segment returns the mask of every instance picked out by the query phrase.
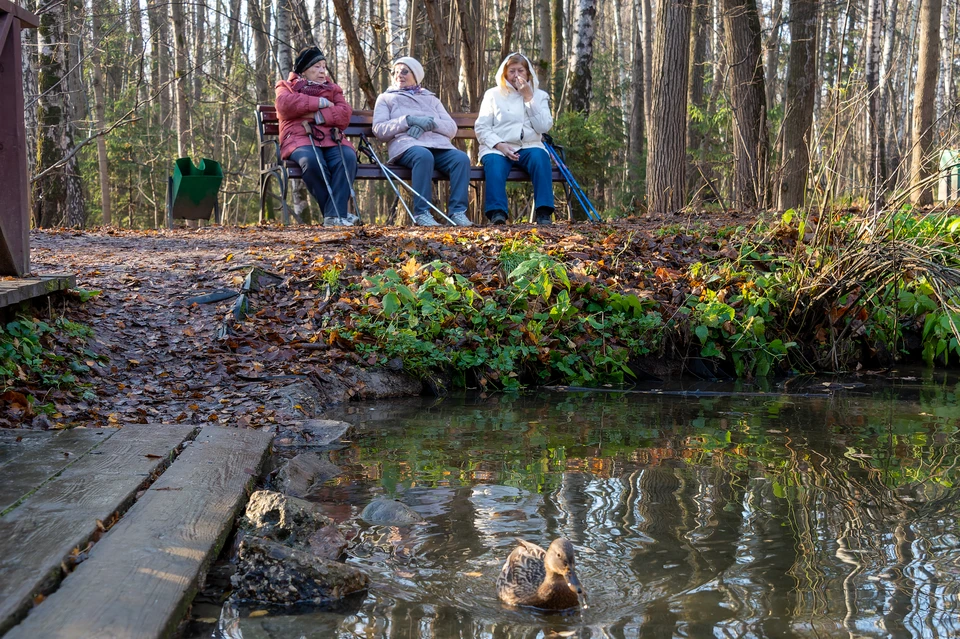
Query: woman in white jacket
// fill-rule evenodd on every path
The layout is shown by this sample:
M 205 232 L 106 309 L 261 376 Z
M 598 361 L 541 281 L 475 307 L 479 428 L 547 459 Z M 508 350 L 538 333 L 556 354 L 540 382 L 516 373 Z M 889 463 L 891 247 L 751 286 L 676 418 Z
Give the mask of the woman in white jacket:
M 537 224 L 551 224 L 554 204 L 550 158 L 541 140 L 542 134 L 547 133 L 553 125 L 548 93 L 538 89 L 538 80 L 528 59 L 520 53 L 512 53 L 502 62 L 496 74 L 497 85 L 485 93 L 475 125 L 475 132 L 480 145 L 479 155 L 485 171 L 486 189 L 484 212 L 493 224 L 505 224 L 508 218 L 508 205 L 506 193 L 506 179 L 512 167 L 517 163 L 529 173 L 533 185 Z

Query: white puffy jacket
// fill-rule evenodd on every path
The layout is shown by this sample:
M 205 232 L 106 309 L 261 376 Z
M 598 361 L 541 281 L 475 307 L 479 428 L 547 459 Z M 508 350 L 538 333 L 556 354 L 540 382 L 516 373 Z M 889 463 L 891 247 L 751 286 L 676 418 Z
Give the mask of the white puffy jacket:
M 549 131 L 553 123 L 548 94 L 538 88 L 539 83 L 533 66 L 525 56 L 530 72 L 534 93 L 531 102 L 525 102 L 520 94 L 505 78 L 506 65 L 509 55 L 501 64 L 496 74 L 497 85 L 485 92 L 475 125 L 475 133 L 480 144 L 479 157 L 492 153 L 501 153 L 492 147 L 501 142 L 505 142 L 516 148 L 544 148 L 541 140 L 542 134 Z

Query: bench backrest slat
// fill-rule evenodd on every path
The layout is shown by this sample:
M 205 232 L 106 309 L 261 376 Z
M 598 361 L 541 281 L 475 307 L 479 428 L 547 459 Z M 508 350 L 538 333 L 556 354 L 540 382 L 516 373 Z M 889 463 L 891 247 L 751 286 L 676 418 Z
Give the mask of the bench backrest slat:
M 349 126 L 344 130 L 344 134 L 349 137 L 358 137 L 363 134 L 370 138 L 375 139 L 372 132 L 373 111 L 368 110 L 355 110 L 352 115 Z M 262 135 L 266 137 L 275 137 L 279 135 L 279 122 L 275 106 L 268 104 L 257 105 L 257 111 L 260 115 L 260 120 L 262 127 Z M 477 113 L 454 113 L 450 115 L 458 125 L 458 131 L 454 139 L 476 139 L 474 128 Z

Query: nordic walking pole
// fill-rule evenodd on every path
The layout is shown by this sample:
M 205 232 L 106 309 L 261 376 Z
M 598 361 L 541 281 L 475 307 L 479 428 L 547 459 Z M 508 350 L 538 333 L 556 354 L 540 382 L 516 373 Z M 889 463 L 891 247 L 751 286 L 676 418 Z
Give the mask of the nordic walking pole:
M 544 143 L 556 163 L 561 174 L 571 187 L 588 217 L 593 221 L 602 221 L 602 218 L 578 183 L 570 170 L 559 156 L 555 148 L 553 148 L 552 139 L 548 136 L 544 136 Z
M 320 169 L 321 175 L 327 191 L 331 204 L 338 219 L 343 219 L 340 214 L 339 210 L 337 206 L 326 170 L 317 150 L 312 133 L 312 128 L 309 121 L 303 121 L 303 127 L 309 138 L 314 155 Z
M 592 221 L 603 221 L 599 214 L 593 206 L 588 197 L 579 185 L 569 169 L 559 156 L 557 152 L 549 143 L 545 143 L 558 167 L 561 174 L 567 182 L 587 216 Z
M 342 140 L 343 140 L 343 134 L 339 128 L 335 127 L 331 129 L 331 136 L 338 147 L 341 158 L 341 163 L 349 188 L 350 197 L 357 219 L 362 225 L 362 219 L 360 216 L 354 188 L 348 172 L 346 166 Z
M 423 199 L 426 204 L 433 210 L 438 213 L 452 225 L 457 226 L 452 220 L 437 207 L 421 195 L 410 185 L 403 180 L 387 167 L 376 157 L 377 162 L 384 174 L 391 176 L 400 184 L 410 191 L 416 197 Z M 372 152 L 372 148 L 366 138 L 362 133 L 360 138 L 365 142 Z
M 393 172 L 389 172 L 376 155 L 365 136 L 361 134 L 361 141 L 359 146 L 359 150 L 366 155 L 376 163 L 384 173 L 387 181 L 394 191 L 398 200 L 405 210 L 413 223 L 416 227 L 417 223 L 410 209 L 406 204 L 398 188 L 394 183 L 390 175 Z

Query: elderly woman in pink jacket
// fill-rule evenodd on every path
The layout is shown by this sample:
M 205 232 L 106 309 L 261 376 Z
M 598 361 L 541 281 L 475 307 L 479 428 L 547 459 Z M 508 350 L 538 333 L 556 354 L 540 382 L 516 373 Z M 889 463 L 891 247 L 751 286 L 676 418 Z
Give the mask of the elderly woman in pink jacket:
M 325 226 L 352 226 L 359 218 L 350 214 L 347 209 L 348 198 L 357 170 L 357 158 L 350 141 L 344 140 L 342 148 L 338 148 L 331 132 L 332 128 L 345 129 L 351 120 L 352 108 L 346 101 L 340 87 L 331 81 L 327 70 L 325 57 L 318 47 L 307 47 L 300 52 L 288 79 L 277 81 L 275 106 L 278 114 L 282 159 L 292 159 L 301 166 L 303 181 L 323 212 Z M 305 121 L 310 127 L 310 134 L 304 127 Z
M 449 177 L 450 191 L 447 216 L 458 226 L 471 226 L 472 222 L 467 217 L 470 162 L 466 154 L 453 146 L 451 142 L 458 128 L 435 94 L 421 86 L 424 73 L 422 65 L 413 57 L 401 57 L 395 63 L 393 69 L 393 85 L 377 99 L 373 116 L 373 131 L 377 138 L 387 143 L 389 161 L 411 168 L 411 184 L 419 196 L 414 201 L 414 221 L 421 226 L 439 226 L 431 213 L 432 177 L 435 169 Z

